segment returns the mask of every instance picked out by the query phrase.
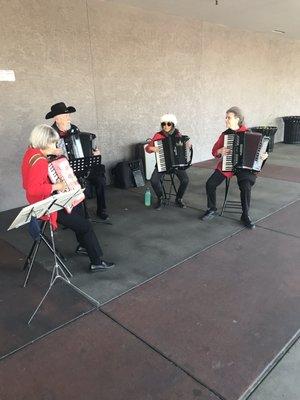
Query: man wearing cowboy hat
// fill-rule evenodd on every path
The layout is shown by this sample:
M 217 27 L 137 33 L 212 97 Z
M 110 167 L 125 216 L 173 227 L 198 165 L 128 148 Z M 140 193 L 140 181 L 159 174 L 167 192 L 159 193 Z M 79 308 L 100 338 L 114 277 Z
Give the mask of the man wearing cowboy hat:
M 67 107 L 64 101 L 51 106 L 51 111 L 46 114 L 45 118 L 48 119 L 53 118 L 54 122 L 52 126 L 58 133 L 61 139 L 62 139 L 60 145 L 62 148 L 64 153 L 68 158 L 72 158 L 72 151 L 69 151 L 71 144 L 68 139 L 73 135 L 80 137 L 80 132 L 77 126 L 71 123 L 70 114 L 76 112 L 76 109 L 72 106 Z M 90 183 L 95 186 L 97 199 L 97 214 L 100 219 L 105 220 L 109 218 L 106 210 L 105 187 L 106 189 L 105 166 L 101 164 L 100 168 L 96 167 L 93 167 L 88 178 L 87 178 Z M 93 156 L 100 155 L 100 150 L 97 148 L 92 150 Z

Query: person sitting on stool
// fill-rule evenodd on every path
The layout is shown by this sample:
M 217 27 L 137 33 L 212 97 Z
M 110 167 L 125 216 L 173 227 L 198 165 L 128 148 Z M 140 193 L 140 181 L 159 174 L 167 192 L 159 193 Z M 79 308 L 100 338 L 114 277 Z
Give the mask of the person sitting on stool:
M 173 114 L 166 114 L 161 117 L 161 130 L 154 135 L 148 144 L 144 149 L 149 153 L 158 152 L 159 148 L 154 145 L 155 141 L 167 139 L 166 138 L 171 135 L 175 135 L 177 137 L 181 137 L 182 135 L 176 127 L 177 123 L 177 117 Z M 156 165 L 151 177 L 151 184 L 154 191 L 157 197 L 157 202 L 154 207 L 156 210 L 160 210 L 162 206 L 163 191 L 162 184 L 162 180 L 166 172 L 158 172 L 157 165 Z M 177 168 L 171 169 L 177 176 L 180 182 L 175 202 L 176 205 L 181 208 L 186 208 L 185 204 L 182 200 L 184 194 L 187 188 L 189 181 L 186 171 Z M 191 145 L 189 142 L 188 144 L 189 148 Z
M 64 153 L 70 160 L 75 156 L 69 151 L 68 139 L 71 135 L 80 135 L 80 132 L 77 126 L 71 123 L 70 113 L 76 112 L 75 108 L 71 106 L 67 107 L 62 101 L 51 106 L 51 111 L 46 114 L 45 119 L 54 118 L 54 123 L 52 126 L 59 134 L 60 138 L 64 140 Z M 105 193 L 106 186 L 105 165 L 93 166 L 87 179 L 96 188 L 97 204 L 97 215 L 100 219 L 105 220 L 109 218 L 107 211 Z M 100 155 L 100 149 L 96 148 L 91 150 L 94 156 Z
M 222 171 L 222 157 L 231 153 L 229 148 L 224 147 L 224 138 L 225 130 L 219 137 L 212 149 L 212 155 L 216 158 L 220 160 L 214 172 L 206 182 L 207 205 L 208 209 L 201 218 L 202 221 L 213 219 L 217 213 L 216 200 L 216 188 L 227 178 L 233 178 L 234 173 L 230 171 Z M 241 221 L 247 228 L 254 229 L 255 225 L 251 220 L 249 216 L 249 212 L 251 196 L 251 189 L 256 180 L 257 172 L 245 169 L 239 169 L 235 173 L 239 187 L 242 210 Z M 227 110 L 225 120 L 227 129 L 233 130 L 238 134 L 247 130 L 246 126 L 244 124 L 244 118 L 242 110 L 237 107 L 232 107 Z M 266 152 L 262 157 L 264 161 L 269 156 Z
M 52 184 L 48 176 L 48 161 L 47 157 L 51 155 L 59 155 L 60 150 L 56 147 L 59 140 L 59 135 L 53 128 L 44 124 L 35 127 L 31 133 L 29 142 L 29 146 L 25 153 L 22 163 L 22 170 L 23 188 L 25 189 L 27 201 L 31 204 L 42 200 L 51 196 L 51 194 L 57 191 L 63 192 L 66 188 L 66 184 L 63 182 Z M 57 222 L 74 231 L 78 242 L 76 253 L 88 255 L 90 259 L 90 272 L 94 272 L 106 270 L 114 267 L 114 263 L 110 262 L 104 261 L 102 257 L 103 253 L 90 221 L 85 218 L 82 202 L 72 209 L 70 214 L 63 209 L 50 214 L 50 222 L 55 230 L 57 227 Z

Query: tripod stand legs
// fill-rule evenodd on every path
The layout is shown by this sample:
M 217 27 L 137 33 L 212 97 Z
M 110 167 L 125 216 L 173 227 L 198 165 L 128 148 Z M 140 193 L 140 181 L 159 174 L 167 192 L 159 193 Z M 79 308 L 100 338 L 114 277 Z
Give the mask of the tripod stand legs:
M 53 254 L 55 263 L 53 268 L 49 287 L 48 288 L 43 297 L 31 316 L 28 322 L 28 326 L 30 324 L 37 312 L 40 308 L 56 281 L 56 280 L 60 279 L 86 298 L 98 307 L 100 305 L 98 301 L 94 299 L 86 293 L 71 283 L 66 274 L 63 267 L 58 263 L 59 260 L 56 253 L 55 246 L 54 237 L 52 228 L 50 223 L 50 228 Z M 69 272 L 67 268 L 65 270 Z
M 40 233 L 40 237 L 34 243 L 27 258 L 23 269 L 25 269 L 29 264 L 29 266 L 23 285 L 24 288 L 27 285 L 32 268 L 34 262 L 38 251 L 42 241 L 43 241 L 52 253 L 53 253 L 53 248 L 47 239 L 43 234 L 44 233 Z M 56 254 L 56 257 L 59 263 L 63 269 L 68 275 L 70 277 L 72 277 L 72 274 L 62 260 L 61 255 Z
M 66 276 L 60 275 L 59 270 L 64 274 L 63 270 L 58 266 L 54 266 L 52 273 L 50 284 L 48 288 L 40 302 L 32 314 L 29 320 L 28 319 L 28 324 L 29 326 L 31 322 L 43 303 L 50 291 L 53 286 L 58 279 L 60 279 L 86 298 L 92 303 L 96 305 L 96 307 L 99 307 L 100 303 L 76 286 L 70 282 L 70 281 Z
M 58 274 L 53 280 L 53 273 L 52 271 L 52 275 L 51 279 L 50 284 L 46 292 L 38 305 L 31 316 L 28 322 L 28 326 L 29 325 L 39 309 L 46 298 L 51 289 L 55 282 L 59 277 Z

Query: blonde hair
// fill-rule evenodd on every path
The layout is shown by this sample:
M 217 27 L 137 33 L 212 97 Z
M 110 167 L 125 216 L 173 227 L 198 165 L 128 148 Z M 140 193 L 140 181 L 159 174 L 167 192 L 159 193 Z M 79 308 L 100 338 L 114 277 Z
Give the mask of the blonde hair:
M 53 143 L 57 142 L 59 140 L 59 136 L 57 132 L 50 126 L 46 124 L 42 124 L 37 126 L 32 130 L 29 140 L 30 145 L 34 148 L 45 149 L 50 145 Z

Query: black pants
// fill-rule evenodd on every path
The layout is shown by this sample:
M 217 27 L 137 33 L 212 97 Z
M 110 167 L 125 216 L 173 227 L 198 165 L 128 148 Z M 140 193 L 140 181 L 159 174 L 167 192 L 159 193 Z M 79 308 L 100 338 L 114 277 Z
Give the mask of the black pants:
M 251 195 L 251 189 L 254 184 L 256 180 L 256 175 L 251 171 L 245 170 L 241 170 L 236 173 L 238 185 L 239 185 L 242 210 L 243 215 L 246 216 L 248 215 L 250 207 Z M 216 203 L 216 189 L 226 178 L 219 170 L 215 170 L 206 183 L 207 203 L 208 209 L 217 210 Z
M 162 180 L 166 172 L 158 172 L 157 167 L 155 167 L 151 177 L 151 183 L 152 187 L 158 198 L 161 198 L 163 195 Z M 189 179 L 185 170 L 179 170 L 177 169 L 173 171 L 176 174 L 180 182 L 180 185 L 178 189 L 177 198 L 182 198 L 185 192 L 189 182 Z
M 89 220 L 84 217 L 84 210 L 82 204 L 78 204 L 72 211 L 70 215 L 64 210 L 59 210 L 57 220 L 59 224 L 61 224 L 73 230 L 76 236 L 78 243 L 86 249 L 91 262 L 91 264 L 99 264 L 101 261 L 103 253 L 97 238 L 94 232 L 91 224 Z
M 98 215 L 106 211 L 106 186 L 105 167 L 104 165 L 100 165 L 93 168 L 88 178 L 87 179 L 91 184 L 95 186 L 96 191 L 97 203 L 97 213 Z

